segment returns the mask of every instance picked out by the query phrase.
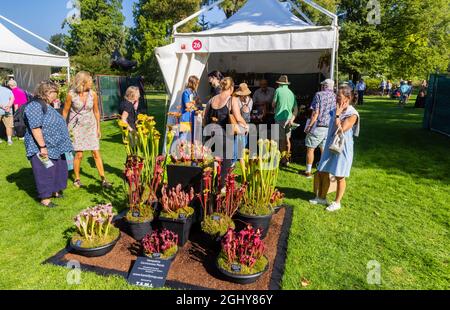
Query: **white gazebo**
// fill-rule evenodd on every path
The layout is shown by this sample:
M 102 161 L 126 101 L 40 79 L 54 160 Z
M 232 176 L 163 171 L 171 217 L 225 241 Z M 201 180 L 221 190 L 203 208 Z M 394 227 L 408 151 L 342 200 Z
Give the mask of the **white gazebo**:
M 33 91 L 35 86 L 42 80 L 49 79 L 52 67 L 62 67 L 67 68 L 68 80 L 70 80 L 70 65 L 68 53 L 39 36 L 24 28 L 3 16 L 0 14 L 0 67 L 12 69 L 16 80 L 21 88 L 28 91 Z M 63 52 L 64 56 L 54 55 L 43 51 L 33 46 L 20 38 L 6 27 L 4 26 L 3 22 L 6 22 L 36 38 Z
M 295 15 L 282 3 L 277 0 L 249 0 L 238 12 L 218 26 L 205 31 L 194 33 L 178 33 L 176 29 L 224 1 L 220 0 L 190 16 L 173 27 L 174 43 L 156 49 L 155 53 L 164 77 L 170 100 L 170 110 L 174 110 L 181 100 L 181 95 L 188 77 L 194 75 L 201 76 L 200 95 L 205 95 L 208 90 L 207 74 L 209 70 L 261 73 L 269 72 L 290 74 L 321 73 L 328 77 L 334 78 L 339 32 L 338 17 L 310 0 L 301 0 L 329 17 L 331 21 L 330 25 L 322 26 L 315 25 L 295 4 L 288 0 L 292 11 L 296 11 L 303 20 Z M 324 67 L 319 64 L 325 55 L 329 55 L 328 65 Z

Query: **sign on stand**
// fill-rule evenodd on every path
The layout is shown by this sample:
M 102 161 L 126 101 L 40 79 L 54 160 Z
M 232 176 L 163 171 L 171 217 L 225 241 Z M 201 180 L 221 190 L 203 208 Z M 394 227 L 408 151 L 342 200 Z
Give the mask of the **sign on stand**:
M 133 285 L 151 288 L 159 288 L 163 287 L 166 281 L 167 275 L 170 267 L 171 261 L 165 260 L 161 260 L 151 259 L 144 257 L 138 257 L 128 277 L 128 282 Z

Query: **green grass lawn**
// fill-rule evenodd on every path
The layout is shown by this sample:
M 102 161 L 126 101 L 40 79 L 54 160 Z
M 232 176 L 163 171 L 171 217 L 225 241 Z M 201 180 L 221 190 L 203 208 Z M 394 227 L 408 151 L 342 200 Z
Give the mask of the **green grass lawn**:
M 420 129 L 422 111 L 410 108 L 398 109 L 391 100 L 369 97 L 366 106 L 358 107 L 361 115 L 361 133 L 356 145 L 354 165 L 341 211 L 331 214 L 316 206 L 310 206 L 306 200 L 312 197 L 312 181 L 298 175 L 296 170 L 304 168 L 303 163 L 295 164 L 282 171 L 279 186 L 287 194 L 287 200 L 294 208 L 294 217 L 290 235 L 286 270 L 282 285 L 284 289 L 448 289 L 450 285 L 450 174 L 450 141 L 447 137 Z M 103 129 L 102 152 L 108 177 L 115 189 L 108 191 L 101 190 L 93 160 L 88 155 L 82 166 L 82 180 L 87 188 L 77 190 L 69 183 L 65 199 L 59 201 L 59 209 L 45 209 L 35 201 L 35 189 L 30 165 L 26 159 L 23 143 L 17 140 L 12 147 L 0 143 L 0 185 L 2 196 L 0 204 L 0 289 L 132 289 L 121 277 L 102 277 L 92 273 L 82 273 L 80 285 L 69 285 L 66 280 L 68 268 L 40 264 L 65 246 L 65 232 L 72 227 L 72 219 L 80 210 L 100 202 L 112 202 L 118 211 L 124 208 L 125 198 L 121 178 L 125 154 L 119 131 L 113 122 L 104 122 Z M 366 280 L 368 272 L 367 263 L 374 259 L 381 264 L 382 285 L 369 285 Z M 157 117 L 162 128 L 164 96 L 152 95 L 149 112 Z M 301 281 L 310 283 L 304 287 Z

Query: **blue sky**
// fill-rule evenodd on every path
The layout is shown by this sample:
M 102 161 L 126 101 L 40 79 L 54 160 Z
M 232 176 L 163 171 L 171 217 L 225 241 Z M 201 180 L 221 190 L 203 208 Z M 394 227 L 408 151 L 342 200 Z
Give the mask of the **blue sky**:
M 62 22 L 70 11 L 67 7 L 68 0 L 16 0 L 12 1 L 8 0 L 0 0 L 0 14 L 12 20 L 18 24 L 39 35 L 48 40 L 51 35 L 65 31 L 61 29 Z M 132 11 L 134 0 L 123 0 L 123 13 L 126 19 L 125 24 L 130 27 L 134 24 L 133 20 Z M 217 23 L 225 18 L 224 14 L 219 10 L 214 10 L 206 15 L 208 20 L 214 23 Z M 41 48 L 46 46 L 31 38 L 27 35 L 13 29 L 9 24 L 2 22 L 10 29 L 34 45 Z

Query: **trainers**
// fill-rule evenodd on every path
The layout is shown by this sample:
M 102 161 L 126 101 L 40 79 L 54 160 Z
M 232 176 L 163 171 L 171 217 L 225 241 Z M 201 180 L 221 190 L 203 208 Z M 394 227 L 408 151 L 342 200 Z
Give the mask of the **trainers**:
M 11 141 L 9 141 L 7 142 L 9 146 L 12 146 L 13 144 L 13 142 Z
M 325 209 L 330 212 L 331 212 L 339 210 L 341 208 L 341 204 L 339 203 L 333 202 Z
M 322 199 L 318 197 L 315 198 L 310 200 L 309 199 L 310 204 L 317 205 L 328 205 L 328 203 L 326 199 Z
M 303 171 L 302 173 L 301 171 L 301 175 L 302 175 L 309 179 L 310 177 L 311 179 L 313 175 L 312 173 L 307 171 Z

